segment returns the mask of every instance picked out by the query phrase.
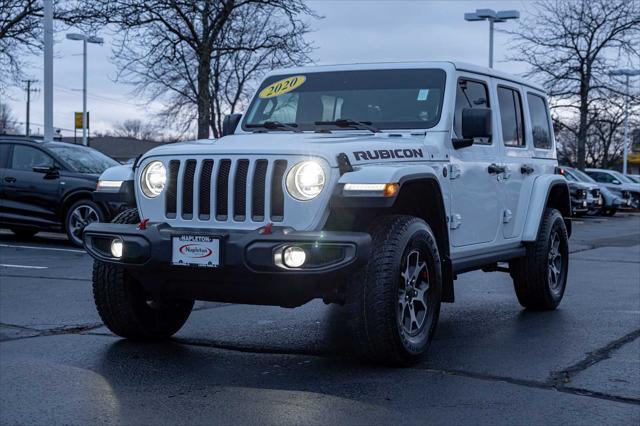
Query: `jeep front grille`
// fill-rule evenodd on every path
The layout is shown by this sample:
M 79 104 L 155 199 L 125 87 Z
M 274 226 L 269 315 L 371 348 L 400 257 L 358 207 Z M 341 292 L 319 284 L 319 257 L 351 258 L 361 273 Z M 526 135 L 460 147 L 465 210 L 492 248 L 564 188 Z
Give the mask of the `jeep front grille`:
M 283 182 L 287 164 L 286 160 L 274 160 L 259 159 L 255 160 L 215 158 L 216 159 L 199 159 L 173 160 L 169 161 L 165 201 L 165 217 L 170 218 L 180 218 L 184 220 L 192 220 L 197 216 L 200 221 L 214 218 L 216 222 L 224 222 L 228 221 L 241 222 L 247 221 L 260 222 L 267 220 L 273 222 L 282 222 L 284 218 L 284 199 Z

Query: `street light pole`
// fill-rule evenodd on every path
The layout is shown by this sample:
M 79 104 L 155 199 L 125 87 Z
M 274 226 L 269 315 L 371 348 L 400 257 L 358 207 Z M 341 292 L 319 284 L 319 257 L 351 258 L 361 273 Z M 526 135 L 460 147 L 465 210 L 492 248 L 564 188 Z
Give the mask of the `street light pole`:
M 515 10 L 495 11 L 491 9 L 477 9 L 475 12 L 463 14 L 466 21 L 481 21 L 488 20 L 490 25 L 489 38 L 489 67 L 493 69 L 494 33 L 494 24 L 497 23 L 505 22 L 512 19 L 519 19 L 520 15 L 518 11 Z
M 88 131 L 87 126 L 88 122 L 87 109 L 87 43 L 101 44 L 105 41 L 101 38 L 96 36 L 87 36 L 83 34 L 71 33 L 66 36 L 67 39 L 81 41 L 83 42 L 83 105 L 82 120 L 83 122 L 82 127 L 83 131 L 82 142 L 83 146 L 88 146 Z
M 494 34 L 494 20 L 490 19 L 489 21 L 490 25 L 489 49 L 489 68 L 493 68 L 493 64 Z
M 84 146 L 88 146 L 87 129 L 87 41 L 86 36 L 83 40 L 83 130 L 82 143 Z
M 53 0 L 43 0 L 43 12 L 44 44 L 44 68 L 43 70 L 44 78 L 44 141 L 53 141 Z
M 623 174 L 627 175 L 627 170 L 629 142 L 628 130 L 629 112 L 630 81 L 630 77 L 640 75 L 640 70 L 624 69 L 616 69 L 609 72 L 609 76 L 625 76 L 625 98 L 624 107 L 625 111 L 623 141 Z

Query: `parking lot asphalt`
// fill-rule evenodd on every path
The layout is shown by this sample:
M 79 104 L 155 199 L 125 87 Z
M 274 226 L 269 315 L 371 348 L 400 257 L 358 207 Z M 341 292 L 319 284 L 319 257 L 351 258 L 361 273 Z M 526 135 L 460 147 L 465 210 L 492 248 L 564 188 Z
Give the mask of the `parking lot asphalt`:
M 103 327 L 91 300 L 91 258 L 56 234 L 41 234 L 30 240 L 20 240 L 0 230 L 0 424 L 200 424 L 204 423 L 333 424 L 640 424 L 640 214 L 620 214 L 612 218 L 585 218 L 574 221 L 568 287 L 559 310 L 542 313 L 523 310 L 516 300 L 509 274 L 474 272 L 462 275 L 456 282 L 456 303 L 443 305 L 440 323 L 427 360 L 410 369 L 390 369 L 364 363 L 351 357 L 340 308 L 315 301 L 296 309 L 199 302 L 184 328 L 169 343 L 139 343 L 118 339 Z

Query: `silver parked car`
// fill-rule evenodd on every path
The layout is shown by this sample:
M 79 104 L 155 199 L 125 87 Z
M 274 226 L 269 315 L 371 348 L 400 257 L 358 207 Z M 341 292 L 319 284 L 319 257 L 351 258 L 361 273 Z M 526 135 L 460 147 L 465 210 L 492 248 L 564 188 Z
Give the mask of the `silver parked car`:
M 621 208 L 629 207 L 630 199 L 630 193 L 626 191 L 611 190 L 605 185 L 596 181 L 587 174 L 575 168 L 564 166 L 558 168 L 568 181 L 577 181 L 583 183 L 597 186 L 599 190 L 602 201 L 600 208 L 590 213 L 600 214 L 608 216 L 613 216 Z
M 630 199 L 629 206 L 630 207 L 635 209 L 640 208 L 640 185 L 621 173 L 614 170 L 600 169 L 587 169 L 584 171 L 596 181 L 602 184 L 612 191 L 619 191 L 622 195 L 626 195 L 625 190 L 629 194 L 628 198 Z

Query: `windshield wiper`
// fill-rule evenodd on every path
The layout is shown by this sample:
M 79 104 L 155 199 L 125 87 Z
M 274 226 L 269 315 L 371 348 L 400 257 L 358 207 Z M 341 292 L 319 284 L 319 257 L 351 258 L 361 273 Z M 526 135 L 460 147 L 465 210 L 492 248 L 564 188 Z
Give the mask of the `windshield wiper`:
M 298 133 L 303 131 L 298 129 L 298 125 L 294 123 L 282 123 L 278 121 L 265 121 L 264 123 L 254 124 L 246 124 L 246 127 L 251 128 L 263 128 L 269 130 L 285 130 L 294 132 Z
M 343 128 L 349 127 L 354 128 L 360 130 L 368 130 L 374 133 L 381 132 L 378 128 L 374 127 L 370 121 L 358 121 L 350 119 L 339 119 L 332 121 L 316 121 L 315 124 L 321 126 L 332 125 Z

